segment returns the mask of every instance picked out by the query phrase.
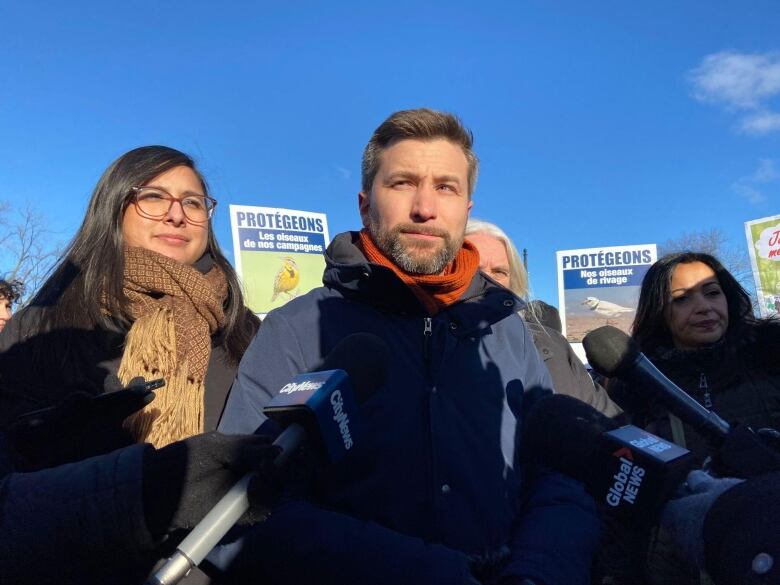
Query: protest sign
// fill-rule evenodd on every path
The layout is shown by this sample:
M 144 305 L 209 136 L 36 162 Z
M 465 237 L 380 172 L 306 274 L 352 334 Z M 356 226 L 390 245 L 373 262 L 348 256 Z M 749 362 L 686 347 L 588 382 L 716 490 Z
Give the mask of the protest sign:
M 276 208 L 230 205 L 230 214 L 236 270 L 242 282 L 247 304 L 254 313 L 263 314 L 320 285 L 325 265 L 324 252 L 329 242 L 326 216 L 320 213 Z
M 759 308 L 761 317 L 780 316 L 780 214 L 769 217 L 745 222 L 745 228 L 755 283 Z
M 580 357 L 584 357 L 580 342 L 588 332 L 605 325 L 612 325 L 628 333 L 635 314 L 642 280 L 648 268 L 657 258 L 656 244 L 646 244 L 560 251 L 557 252 L 559 307 L 564 334 Z

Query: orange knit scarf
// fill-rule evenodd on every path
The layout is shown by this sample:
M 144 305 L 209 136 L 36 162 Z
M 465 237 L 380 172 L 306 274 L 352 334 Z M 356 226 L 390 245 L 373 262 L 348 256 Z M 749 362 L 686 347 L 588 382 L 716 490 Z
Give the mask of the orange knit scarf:
M 427 314 L 434 315 L 459 299 L 469 286 L 479 266 L 479 255 L 476 248 L 466 240 L 458 252 L 455 258 L 445 269 L 441 275 L 429 275 L 411 274 L 404 271 L 389 259 L 385 255 L 376 245 L 367 230 L 363 229 L 360 233 L 358 246 L 370 262 L 384 266 L 392 270 L 410 289 L 416 297 L 424 306 Z

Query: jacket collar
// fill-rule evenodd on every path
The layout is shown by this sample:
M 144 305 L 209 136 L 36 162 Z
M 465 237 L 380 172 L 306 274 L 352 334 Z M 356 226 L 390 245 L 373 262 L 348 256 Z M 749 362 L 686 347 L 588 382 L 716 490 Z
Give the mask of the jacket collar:
M 325 252 L 326 267 L 322 282 L 325 286 L 340 291 L 345 297 L 368 303 L 382 311 L 396 314 L 422 317 L 426 316 L 424 308 L 405 284 L 389 268 L 369 262 L 356 245 L 359 232 L 344 232 L 336 236 Z M 449 317 L 451 330 L 458 336 L 468 335 L 526 307 L 523 301 L 478 271 L 461 299 L 443 311 Z

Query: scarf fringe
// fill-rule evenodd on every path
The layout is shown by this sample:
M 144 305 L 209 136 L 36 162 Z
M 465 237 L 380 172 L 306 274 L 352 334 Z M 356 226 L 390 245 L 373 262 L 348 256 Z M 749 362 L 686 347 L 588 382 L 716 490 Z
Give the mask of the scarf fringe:
M 203 432 L 204 424 L 203 398 L 205 390 L 203 380 L 190 376 L 188 362 L 176 363 L 176 336 L 172 311 L 168 308 L 160 308 L 136 320 L 127 336 L 125 348 L 118 375 L 122 383 L 126 384 L 135 376 L 143 376 L 146 380 L 164 378 L 167 384 L 155 392 L 156 399 L 140 411 L 127 418 L 124 425 L 139 442 L 150 442 L 156 447 L 161 447 L 181 439 Z

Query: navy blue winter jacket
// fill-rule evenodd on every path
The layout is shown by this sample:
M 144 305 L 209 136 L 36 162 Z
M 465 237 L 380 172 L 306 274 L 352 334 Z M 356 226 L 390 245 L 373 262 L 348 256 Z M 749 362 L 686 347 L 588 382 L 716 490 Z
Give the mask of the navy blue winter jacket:
M 266 524 L 255 527 L 242 541 L 211 556 L 218 564 L 238 553 L 233 570 L 251 572 L 253 579 L 274 583 L 472 583 L 467 556 L 483 558 L 508 552 L 499 576 L 523 575 L 549 585 L 575 585 L 588 583 L 591 554 L 598 540 L 598 522 L 593 502 L 577 481 L 542 470 L 521 470 L 519 431 L 529 395 L 550 392 L 551 380 L 517 311 L 522 302 L 478 273 L 461 300 L 430 318 L 407 287 L 387 268 L 367 262 L 354 243 L 357 233 L 340 234 L 328 248 L 324 285 L 270 313 L 243 358 L 219 428 L 228 433 L 252 432 L 265 421 L 261 408 L 295 375 L 313 369 L 341 339 L 354 332 L 374 333 L 391 347 L 392 360 L 386 384 L 361 407 L 363 439 L 340 464 L 319 469 L 311 499 L 288 501 L 275 509 Z
M 27 584 L 96 584 L 101 583 L 130 584 L 141 583 L 159 555 L 156 551 L 158 544 L 149 532 L 145 524 L 142 494 L 142 456 L 148 445 L 135 445 L 107 454 L 54 468 L 28 473 L 13 473 L 0 435 L 0 583 Z

